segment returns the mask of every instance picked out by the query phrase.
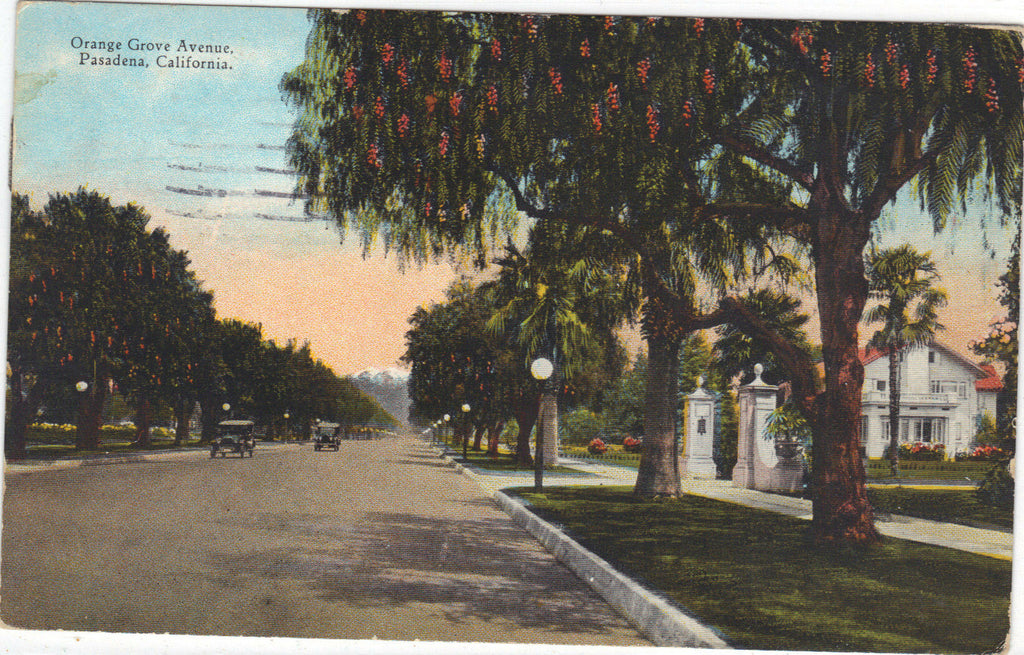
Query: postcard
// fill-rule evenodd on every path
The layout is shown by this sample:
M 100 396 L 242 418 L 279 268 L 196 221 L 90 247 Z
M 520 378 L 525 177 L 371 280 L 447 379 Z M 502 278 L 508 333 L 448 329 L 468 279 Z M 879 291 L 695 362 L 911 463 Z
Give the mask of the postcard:
M 1019 20 L 983 3 L 940 16 L 934 7 L 821 9 L 697 4 L 349 7 L 34 1 L 12 7 L 7 326 L 0 620 L 12 652 L 125 650 L 359 652 L 653 651 L 654 647 L 818 652 L 1012 652 L 1019 596 L 1012 583 L 1024 71 Z

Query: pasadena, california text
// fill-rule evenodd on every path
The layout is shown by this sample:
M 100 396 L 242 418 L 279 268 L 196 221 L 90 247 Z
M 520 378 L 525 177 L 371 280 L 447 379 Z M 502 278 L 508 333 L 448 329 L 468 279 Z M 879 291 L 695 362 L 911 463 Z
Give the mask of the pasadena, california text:
M 151 62 L 158 68 L 182 70 L 231 70 L 233 66 L 230 57 L 235 53 L 231 46 L 225 44 L 197 43 L 182 39 L 171 41 L 149 41 L 131 37 L 125 41 L 117 40 L 96 40 L 75 36 L 70 39 L 71 47 L 78 52 L 77 63 L 84 66 L 120 66 L 149 68 Z

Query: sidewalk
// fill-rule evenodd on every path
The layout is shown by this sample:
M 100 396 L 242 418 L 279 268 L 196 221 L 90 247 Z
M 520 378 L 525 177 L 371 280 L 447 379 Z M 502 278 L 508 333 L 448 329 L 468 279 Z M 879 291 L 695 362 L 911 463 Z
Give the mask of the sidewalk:
M 877 529 L 885 536 L 956 549 L 1010 561 L 1013 553 L 1013 533 L 983 529 L 899 515 L 876 515 L 875 520 Z M 683 478 L 682 491 L 690 494 L 775 512 L 807 520 L 811 519 L 812 505 L 810 500 L 733 487 L 731 481 L 693 479 Z M 631 485 L 635 483 L 636 469 L 571 458 L 560 458 L 560 464 L 581 472 L 573 474 L 544 473 L 544 486 L 589 485 Z M 510 487 L 534 486 L 533 472 L 497 472 L 467 467 L 488 494 L 493 497 L 496 491 Z

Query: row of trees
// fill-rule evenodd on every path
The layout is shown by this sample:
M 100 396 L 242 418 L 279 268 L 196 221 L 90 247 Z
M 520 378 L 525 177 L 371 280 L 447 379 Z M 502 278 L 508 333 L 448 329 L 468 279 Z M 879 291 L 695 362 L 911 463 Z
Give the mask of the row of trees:
M 358 421 L 387 418 L 381 407 L 312 357 L 308 344 L 280 346 L 263 338 L 260 326 L 232 320 L 217 320 L 212 297 L 196 277 L 186 253 L 172 248 L 165 230 L 147 230 L 148 215 L 137 205 L 116 206 L 97 192 L 81 189 L 73 194 L 54 194 L 41 212 L 31 210 L 27 197 L 16 195 L 12 198 L 10 295 L 8 325 L 9 398 L 4 450 L 12 456 L 24 455 L 26 430 L 42 408 L 77 396 L 76 446 L 85 450 L 98 447 L 105 405 L 115 389 L 133 407 L 139 442 L 147 442 L 153 414 L 160 405 L 173 409 L 178 442 L 188 437 L 188 422 L 197 403 L 202 409 L 204 438 L 210 437 L 227 401 L 238 415 L 249 415 L 274 428 L 288 410 L 295 421 L 346 417 Z
M 358 10 L 313 12 L 305 61 L 282 80 L 282 88 L 302 112 L 290 142 L 292 161 L 313 204 L 368 234 L 380 233 L 407 256 L 425 258 L 452 249 L 469 249 L 485 262 L 490 233 L 513 230 L 508 206 L 534 221 L 616 238 L 608 253 L 630 267 L 642 293 L 641 322 L 649 353 L 644 452 L 635 489 L 641 495 L 676 495 L 679 491 L 675 436 L 676 370 L 681 339 L 697 330 L 727 324 L 766 343 L 792 385 L 794 403 L 814 433 L 813 528 L 818 543 L 875 543 L 878 539 L 866 493 L 858 444 L 863 368 L 858 357 L 858 328 L 869 295 L 863 255 L 883 208 L 911 182 L 940 230 L 954 204 L 964 202 L 979 178 L 1003 221 L 1019 221 L 1021 192 L 1022 84 L 1024 61 L 1019 38 L 1009 31 L 930 25 L 702 19 L 675 17 L 578 16 Z M 785 253 L 803 250 L 810 260 L 821 326 L 823 378 L 812 355 L 734 292 L 770 268 L 784 281 L 795 269 Z

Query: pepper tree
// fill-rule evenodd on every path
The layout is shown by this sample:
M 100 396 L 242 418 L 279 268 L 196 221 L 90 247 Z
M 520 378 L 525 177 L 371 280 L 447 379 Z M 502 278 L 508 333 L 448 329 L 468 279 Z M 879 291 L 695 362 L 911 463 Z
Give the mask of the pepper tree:
M 679 342 L 688 332 L 729 322 L 767 343 L 790 375 L 797 406 L 810 423 L 815 439 L 814 531 L 818 543 L 877 541 L 859 457 L 860 392 L 864 372 L 857 356 L 858 325 L 868 293 L 862 254 L 882 209 L 912 179 L 940 229 L 950 208 L 982 176 L 1005 219 L 1019 217 L 1022 59 L 1019 39 L 1008 32 L 933 25 L 358 11 L 315 11 L 305 62 L 282 80 L 282 89 L 304 110 L 289 145 L 304 191 L 342 222 L 381 233 L 404 252 L 421 258 L 466 245 L 482 251 L 498 219 L 484 209 L 504 199 L 531 218 L 601 229 L 618 236 L 638 259 L 644 297 L 643 326 L 650 353 L 645 452 L 636 484 L 639 494 L 677 493 L 674 390 Z M 807 352 L 789 342 L 736 297 L 724 296 L 708 309 L 696 301 L 698 273 L 723 288 L 745 253 L 744 245 L 767 229 L 784 234 L 810 249 L 821 321 L 824 384 Z M 770 248 L 756 253 L 785 265 Z

